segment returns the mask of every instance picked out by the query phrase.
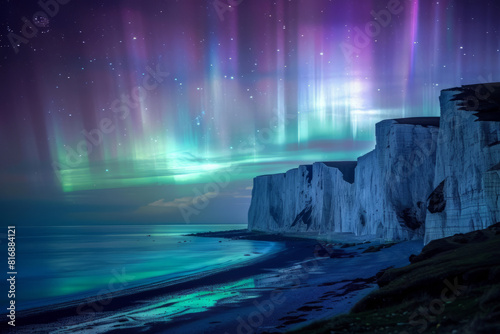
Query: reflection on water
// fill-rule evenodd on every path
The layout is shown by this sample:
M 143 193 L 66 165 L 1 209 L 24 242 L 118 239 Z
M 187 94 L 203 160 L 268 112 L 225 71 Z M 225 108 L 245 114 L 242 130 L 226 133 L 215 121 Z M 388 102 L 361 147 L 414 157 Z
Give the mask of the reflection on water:
M 266 254 L 277 245 L 270 242 L 242 240 L 230 240 L 213 238 L 186 237 L 182 234 L 198 232 L 215 231 L 246 228 L 246 225 L 194 225 L 148 226 L 88 226 L 66 227 L 28 227 L 18 228 L 18 288 L 17 302 L 21 310 L 95 295 L 100 291 L 114 292 L 133 287 L 157 284 L 179 279 L 188 275 L 192 277 L 202 272 L 216 269 L 254 259 L 261 253 Z M 182 296 L 180 300 L 175 300 L 176 305 L 182 305 L 181 299 L 194 300 L 188 296 Z M 211 298 L 200 298 L 205 303 L 210 303 Z
M 121 312 L 109 314 L 99 314 L 99 319 L 92 319 L 86 322 L 81 322 L 71 325 L 66 325 L 62 328 L 50 332 L 55 333 L 90 333 L 97 334 L 119 329 L 141 328 L 141 330 L 147 329 L 150 323 L 169 322 L 178 317 L 195 313 L 203 312 L 212 307 L 237 303 L 247 299 L 255 298 L 259 295 L 257 291 L 251 290 L 255 287 L 253 278 L 248 278 L 220 286 L 213 286 L 207 287 L 191 292 L 186 292 L 159 298 L 152 301 L 144 301 L 144 305 L 133 309 Z

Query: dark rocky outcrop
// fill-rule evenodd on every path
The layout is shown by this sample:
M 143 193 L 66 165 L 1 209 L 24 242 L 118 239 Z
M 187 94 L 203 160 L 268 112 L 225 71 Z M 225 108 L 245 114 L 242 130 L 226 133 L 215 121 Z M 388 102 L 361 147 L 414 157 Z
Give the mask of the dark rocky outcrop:
M 427 209 L 432 213 L 436 213 L 441 212 L 445 209 L 446 205 L 446 201 L 444 197 L 443 191 L 444 191 L 445 180 L 443 180 L 434 190 L 430 195 L 428 198 L 428 204 Z

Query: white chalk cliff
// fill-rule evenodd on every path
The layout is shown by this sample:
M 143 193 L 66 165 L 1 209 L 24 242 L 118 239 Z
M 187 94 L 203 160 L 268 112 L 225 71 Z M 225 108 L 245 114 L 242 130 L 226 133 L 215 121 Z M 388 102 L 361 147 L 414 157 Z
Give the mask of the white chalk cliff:
M 424 239 L 426 243 L 434 239 L 484 228 L 500 220 L 500 122 L 495 113 L 500 113 L 493 93 L 488 95 L 482 90 L 481 99 L 475 98 L 473 108 L 467 104 L 478 85 L 441 91 L 441 118 L 429 117 L 386 120 L 376 124 L 376 146 L 374 150 L 358 158 L 356 162 L 318 162 L 296 168 L 282 174 L 258 176 L 254 180 L 248 226 L 249 230 L 286 233 L 309 232 L 324 234 L 347 232 L 391 240 Z M 495 86 L 500 92 L 500 85 L 490 84 L 487 88 L 493 91 Z
M 465 86 L 442 91 L 440 98 L 441 106 L 441 127 L 438 138 L 437 154 L 434 183 L 435 191 L 431 194 L 429 202 L 429 212 L 426 220 L 425 243 L 438 238 L 485 228 L 500 221 L 500 133 L 499 84 L 485 84 Z

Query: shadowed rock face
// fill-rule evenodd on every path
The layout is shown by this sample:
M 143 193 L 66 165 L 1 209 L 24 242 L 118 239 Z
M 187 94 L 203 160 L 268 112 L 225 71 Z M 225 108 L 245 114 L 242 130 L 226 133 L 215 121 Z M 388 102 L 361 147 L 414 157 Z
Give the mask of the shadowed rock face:
M 445 180 L 443 180 L 434 190 L 431 194 L 428 199 L 428 207 L 429 212 L 434 213 L 442 212 L 445 209 L 446 205 L 446 201 L 444 197 L 443 190 L 444 190 Z
M 489 169 L 488 171 L 496 171 L 500 170 L 500 163 L 498 163 L 498 164 Z
M 417 210 L 414 209 L 416 208 L 405 208 L 398 214 L 399 216 L 402 220 L 404 224 L 405 225 L 400 225 L 404 228 L 408 228 L 412 230 L 416 230 L 420 228 L 424 223 L 424 221 L 419 219 Z
M 293 227 L 294 226 L 300 221 L 306 225 L 308 230 L 312 222 L 311 219 L 311 215 L 312 207 L 310 206 L 308 206 L 302 210 L 296 217 L 294 221 L 291 226 Z
M 306 176 L 306 182 L 310 184 L 312 181 L 312 175 L 313 177 L 312 169 L 312 165 L 306 165 L 304 166 L 306 170 L 305 178 Z

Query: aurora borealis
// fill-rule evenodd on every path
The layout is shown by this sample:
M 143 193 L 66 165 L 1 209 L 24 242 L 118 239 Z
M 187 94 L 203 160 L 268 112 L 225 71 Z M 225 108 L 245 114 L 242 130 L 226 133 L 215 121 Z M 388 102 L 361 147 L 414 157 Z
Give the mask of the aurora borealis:
M 245 223 L 253 176 L 278 172 L 317 161 L 352 160 L 374 148 L 374 123 L 389 118 L 439 115 L 438 98 L 441 89 L 472 83 L 499 81 L 500 71 L 500 2 L 493 0 L 358 0 L 249 0 L 71 1 L 25 2 L 2 1 L 0 15 L 0 72 L 1 84 L 0 117 L 1 161 L 0 166 L 1 196 L 10 220 L 35 224 L 107 222 L 183 222 L 179 207 L 201 198 L 208 201 L 190 218 L 199 222 Z

